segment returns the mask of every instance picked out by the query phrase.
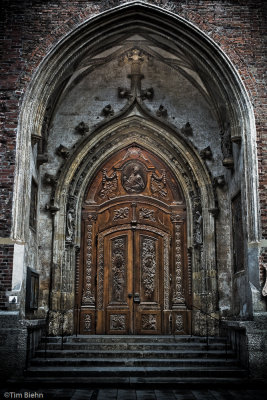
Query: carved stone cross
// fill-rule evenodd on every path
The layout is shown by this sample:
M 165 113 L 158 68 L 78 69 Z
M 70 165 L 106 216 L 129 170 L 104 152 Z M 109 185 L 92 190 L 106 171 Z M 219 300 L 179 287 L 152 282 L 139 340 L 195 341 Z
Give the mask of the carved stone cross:
M 142 90 L 141 85 L 141 80 L 145 77 L 141 72 L 141 66 L 144 61 L 144 57 L 139 49 L 134 49 L 127 55 L 126 60 L 131 63 L 131 72 L 128 76 L 131 80 L 131 89 L 118 88 L 118 94 L 120 98 L 124 98 L 131 99 L 141 98 L 142 100 L 147 99 L 151 100 L 153 98 L 154 92 L 153 88 L 150 88 Z

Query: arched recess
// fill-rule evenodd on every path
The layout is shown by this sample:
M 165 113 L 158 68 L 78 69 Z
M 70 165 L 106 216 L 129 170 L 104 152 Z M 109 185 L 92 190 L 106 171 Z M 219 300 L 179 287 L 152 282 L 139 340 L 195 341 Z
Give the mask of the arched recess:
M 137 148 L 147 150 L 161 159 L 169 169 L 179 184 L 183 194 L 187 212 L 187 248 L 188 268 L 190 277 L 195 276 L 190 281 L 189 291 L 195 306 L 202 309 L 209 304 L 209 312 L 217 313 L 217 279 L 215 249 L 215 226 L 216 202 L 211 177 L 202 159 L 190 144 L 171 130 L 160 126 L 157 121 L 149 120 L 142 116 L 129 115 L 124 118 L 113 123 L 109 123 L 106 127 L 99 130 L 92 138 L 86 137 L 65 164 L 60 175 L 52 197 L 59 210 L 54 216 L 53 265 L 59 267 L 54 269 L 50 316 L 50 323 L 51 333 L 56 334 L 61 316 L 61 309 L 66 310 L 65 321 L 65 328 L 68 333 L 73 332 L 73 324 L 77 318 L 82 325 L 83 310 L 74 310 L 74 297 L 78 290 L 80 251 L 82 229 L 80 225 L 86 193 L 90 187 L 96 174 L 100 174 L 103 167 L 109 158 L 123 149 L 126 157 L 127 149 Z M 173 246 L 177 246 L 177 264 L 175 268 L 179 269 L 179 258 L 181 250 L 173 234 Z M 92 268 L 92 256 L 87 254 L 87 269 L 89 275 Z M 182 222 L 174 216 L 173 224 L 177 226 Z M 94 220 L 90 219 L 87 226 L 93 230 Z M 191 301 L 186 306 L 185 311 L 191 310 Z M 187 326 L 190 321 L 187 317 Z M 165 333 L 170 333 L 166 328 Z M 89 213 L 91 218 L 93 213 Z
M 225 54 L 210 38 L 186 20 L 161 8 L 139 1 L 134 1 L 103 13 L 83 23 L 60 41 L 45 58 L 34 75 L 23 102 L 18 126 L 16 176 L 13 210 L 13 237 L 26 242 L 25 261 L 31 245 L 28 231 L 29 203 L 31 181 L 30 142 L 33 148 L 32 152 L 41 186 L 43 179 L 43 174 L 39 167 L 45 161 L 48 169 L 52 162 L 46 154 L 51 143 L 49 137 L 51 123 L 64 95 L 99 63 L 98 57 L 103 54 L 112 57 L 109 52 L 122 56 L 126 51 L 132 50 L 134 45 L 126 41 L 138 33 L 152 45 L 143 49 L 149 56 L 154 56 L 153 46 L 162 50 L 159 59 L 165 62 L 162 51 L 166 51 L 179 61 L 169 64 L 195 86 L 206 100 L 218 124 L 217 141 L 222 143 L 222 161 L 229 205 L 236 189 L 235 183 L 240 180 L 240 186 L 244 226 L 244 246 L 246 270 L 244 281 L 259 291 L 258 250 L 259 233 L 258 216 L 256 137 L 253 110 L 245 88 L 237 72 Z M 52 188 L 49 196 L 45 193 L 40 195 L 48 202 L 47 210 L 53 215 L 50 222 L 43 216 L 46 210 L 40 209 L 40 216 L 47 223 L 47 242 L 51 244 L 46 256 L 50 261 L 50 289 L 44 291 L 43 308 L 50 311 L 51 321 L 59 320 L 59 310 L 69 310 L 70 317 L 66 319 L 66 330 L 72 333 L 74 297 L 74 266 L 77 262 L 80 230 L 80 214 L 84 192 L 95 172 L 110 155 L 124 146 L 130 145 L 133 141 L 159 156 L 172 170 L 183 190 L 187 208 L 188 246 L 192 251 L 192 264 L 197 288 L 195 298 L 196 305 L 203 306 L 203 294 L 211 296 L 206 302 L 216 309 L 220 295 L 217 290 L 216 242 L 215 225 L 224 232 L 224 218 L 216 225 L 214 220 L 217 210 L 216 196 L 221 188 L 215 185 L 220 181 L 214 175 L 199 148 L 187 135 L 186 130 L 167 121 L 162 114 L 158 116 L 145 106 L 145 99 L 149 94 L 142 91 L 140 84 L 136 81 L 134 97 L 125 99 L 123 108 L 115 111 L 115 116 L 96 124 L 67 151 L 62 149 L 66 156 L 65 164 L 56 170 L 54 178 L 49 178 Z M 75 242 L 66 243 L 66 221 L 70 209 L 75 209 L 75 232 Z M 203 246 L 193 242 L 199 222 L 196 217 L 199 206 L 203 223 Z M 259 303 L 250 293 L 246 316 L 251 315 Z M 231 281 L 232 267 L 228 259 L 226 267 Z M 58 333 L 57 323 L 51 322 L 51 332 Z M 64 275 L 70 279 L 69 283 L 65 280 Z M 233 146 L 237 155 L 233 156 Z M 221 294 L 225 290 L 221 284 Z M 137 47 L 141 47 L 138 39 Z

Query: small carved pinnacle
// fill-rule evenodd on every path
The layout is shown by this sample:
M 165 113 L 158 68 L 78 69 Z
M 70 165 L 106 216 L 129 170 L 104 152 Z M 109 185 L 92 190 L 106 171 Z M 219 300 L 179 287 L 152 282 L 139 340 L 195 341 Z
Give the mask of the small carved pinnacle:
M 213 214 L 211 215 L 215 218 L 217 218 L 217 215 L 218 217 L 220 211 L 219 208 L 212 208 L 208 210 L 210 214 Z
M 55 177 L 55 176 L 48 173 L 45 173 L 43 180 L 44 183 L 48 185 L 54 186 L 56 185 L 58 180 L 57 181 L 57 177 Z
M 119 86 L 118 90 L 118 94 L 119 98 L 125 98 L 130 99 L 132 96 L 131 91 L 127 89 L 123 88 L 120 88 Z
M 200 151 L 200 155 L 202 159 L 212 159 L 212 152 L 210 146 L 207 147 Z
M 158 111 L 157 109 L 156 114 L 158 117 L 162 117 L 166 118 L 168 114 L 167 109 L 162 105 L 160 105 Z
M 141 93 L 141 99 L 143 100 L 147 99 L 148 100 L 152 100 L 154 95 L 154 89 L 152 88 L 147 88 L 149 89 L 142 90 Z
M 41 165 L 48 162 L 48 154 L 46 153 L 42 154 L 38 154 L 37 157 L 37 163 L 39 167 Z
M 188 122 L 182 127 L 181 131 L 183 134 L 188 135 L 188 136 L 193 134 L 193 130 L 189 122 Z
M 46 204 L 45 209 L 46 211 L 50 211 L 52 215 L 53 214 L 54 214 L 60 210 L 59 208 L 51 204 Z
M 214 178 L 214 182 L 215 186 L 223 187 L 226 184 L 224 175 L 222 175 Z
M 102 111 L 102 115 L 107 118 L 108 117 L 109 117 L 114 115 L 114 111 L 111 105 L 109 104 L 105 106 Z
M 81 135 L 85 135 L 88 131 L 89 133 L 89 128 L 88 124 L 87 124 L 82 121 L 82 122 L 79 123 L 75 128 L 75 132 Z
M 61 144 L 56 150 L 56 154 L 66 159 L 67 158 L 69 157 L 70 152 L 68 148 Z

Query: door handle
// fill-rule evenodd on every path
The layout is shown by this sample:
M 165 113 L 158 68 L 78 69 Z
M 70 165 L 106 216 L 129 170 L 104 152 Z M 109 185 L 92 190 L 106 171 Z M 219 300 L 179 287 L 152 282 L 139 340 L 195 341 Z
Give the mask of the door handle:
M 140 297 L 139 293 L 135 293 L 134 296 L 134 300 L 133 298 L 134 303 L 138 303 L 139 305 L 140 301 Z

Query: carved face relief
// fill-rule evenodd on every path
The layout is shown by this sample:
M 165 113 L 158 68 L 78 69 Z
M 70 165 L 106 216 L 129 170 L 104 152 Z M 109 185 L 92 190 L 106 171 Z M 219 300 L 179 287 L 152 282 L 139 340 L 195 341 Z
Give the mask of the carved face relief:
M 127 193 L 139 193 L 143 192 L 146 186 L 147 181 L 145 168 L 143 164 L 139 162 L 135 161 L 130 161 L 125 164 L 122 171 L 122 185 L 124 189 L 125 189 Z

